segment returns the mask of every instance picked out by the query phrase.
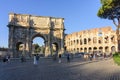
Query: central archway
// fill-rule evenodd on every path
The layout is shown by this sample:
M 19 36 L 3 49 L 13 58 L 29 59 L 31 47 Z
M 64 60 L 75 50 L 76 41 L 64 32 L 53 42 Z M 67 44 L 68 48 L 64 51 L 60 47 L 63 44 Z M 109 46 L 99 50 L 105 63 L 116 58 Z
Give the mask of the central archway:
M 39 54 L 39 56 L 44 57 L 45 55 L 45 43 L 44 45 L 45 40 L 39 35 L 38 34 L 35 38 L 34 36 L 32 43 L 33 41 L 32 46 L 32 54 Z

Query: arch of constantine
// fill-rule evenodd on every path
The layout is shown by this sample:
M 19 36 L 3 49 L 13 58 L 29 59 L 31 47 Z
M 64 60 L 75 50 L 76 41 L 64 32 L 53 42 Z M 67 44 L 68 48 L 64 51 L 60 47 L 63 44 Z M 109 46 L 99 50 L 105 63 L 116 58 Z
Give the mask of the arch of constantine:
M 9 31 L 9 45 L 8 45 L 10 50 L 9 51 L 12 55 L 14 57 L 18 57 L 22 54 L 20 53 L 24 53 L 24 55 L 31 56 L 31 55 L 33 51 L 32 47 L 33 39 L 36 37 L 40 37 L 44 39 L 45 49 L 45 56 L 53 55 L 52 54 L 52 44 L 55 44 L 57 49 L 55 54 L 60 54 L 64 53 L 64 29 L 65 31 L 64 26 L 64 20 L 63 18 L 59 18 L 43 16 L 35 16 L 31 15 L 21 14 L 10 13 L 9 16 L 9 21 L 8 25 Z
M 97 28 L 89 30 L 85 30 L 83 31 L 77 32 L 70 34 L 68 34 L 65 38 L 65 43 L 66 51 L 70 53 L 77 53 L 81 52 L 90 53 L 97 52 L 102 53 L 106 53 L 108 54 L 112 52 L 118 51 L 117 36 L 115 31 L 111 29 L 113 28 L 110 27 L 105 27 L 101 28 Z

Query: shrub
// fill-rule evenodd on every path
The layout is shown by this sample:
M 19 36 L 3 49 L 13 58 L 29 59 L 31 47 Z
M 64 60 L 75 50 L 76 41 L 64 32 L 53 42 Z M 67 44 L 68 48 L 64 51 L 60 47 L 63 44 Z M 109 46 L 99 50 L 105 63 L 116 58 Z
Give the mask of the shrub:
M 120 53 L 116 52 L 117 53 L 113 54 L 113 59 L 116 64 L 120 65 Z

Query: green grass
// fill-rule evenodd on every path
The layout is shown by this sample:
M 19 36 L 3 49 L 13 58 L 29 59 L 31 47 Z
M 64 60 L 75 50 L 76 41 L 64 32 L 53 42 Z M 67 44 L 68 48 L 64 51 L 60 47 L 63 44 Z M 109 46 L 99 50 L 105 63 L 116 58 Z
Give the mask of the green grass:
M 113 56 L 113 58 L 114 62 L 120 66 L 120 53 L 115 53 Z

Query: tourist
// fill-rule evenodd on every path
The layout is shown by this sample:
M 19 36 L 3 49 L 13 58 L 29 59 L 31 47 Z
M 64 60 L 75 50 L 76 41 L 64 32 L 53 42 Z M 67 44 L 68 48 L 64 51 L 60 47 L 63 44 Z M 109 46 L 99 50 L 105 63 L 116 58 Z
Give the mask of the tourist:
M 74 56 L 72 52 L 71 54 L 71 58 L 72 60 Z
M 8 55 L 8 61 L 10 61 L 10 55 Z
M 61 54 L 59 54 L 59 63 L 61 63 Z
M 106 53 L 104 53 L 104 58 L 106 58 Z
M 3 62 L 7 62 L 7 59 L 5 55 L 3 58 Z
M 92 61 L 93 55 L 94 54 L 89 54 L 90 61 Z
M 67 62 L 70 62 L 70 56 L 68 52 L 67 57 Z
M 39 59 L 39 55 L 37 53 L 36 58 L 36 64 L 38 64 Z
M 96 60 L 96 53 L 93 53 L 93 60 Z
M 54 54 L 53 56 L 53 60 L 56 61 L 57 59 L 57 54 Z
M 21 62 L 24 62 L 24 57 L 25 56 L 21 55 Z
M 110 57 L 113 57 L 112 52 L 110 53 Z
M 38 55 L 34 54 L 34 60 L 33 64 L 37 65 L 37 61 L 36 56 Z

